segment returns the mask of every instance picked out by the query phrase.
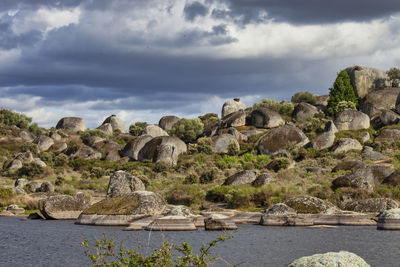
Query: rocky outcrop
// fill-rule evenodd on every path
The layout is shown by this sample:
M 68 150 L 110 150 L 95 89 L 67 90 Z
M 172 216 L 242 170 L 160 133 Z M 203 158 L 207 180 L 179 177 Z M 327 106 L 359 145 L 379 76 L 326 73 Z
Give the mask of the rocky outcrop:
M 5 211 L 12 214 L 13 215 L 22 215 L 20 214 L 24 213 L 25 209 L 18 206 L 18 205 L 12 204 L 14 205 L 10 205 L 5 208 Z
M 138 156 L 139 152 L 145 145 L 148 142 L 153 138 L 149 135 L 141 135 L 132 140 L 127 143 L 123 149 L 123 150 L 120 151 L 120 155 L 123 157 L 129 157 L 129 158 L 134 160 L 138 160 Z
M 314 225 L 312 221 L 298 215 L 296 210 L 295 210 L 283 203 L 278 203 L 273 206 L 265 211 L 262 215 L 260 222 L 261 225 L 266 226 L 309 226 Z
M 166 131 L 169 131 L 176 122 L 179 121 L 180 118 L 176 116 L 163 116 L 159 121 L 159 127 Z
M 221 115 L 222 113 L 222 117 L 224 117 L 230 114 L 240 110 L 244 110 L 248 107 L 243 103 L 241 102 L 239 98 L 235 98 L 227 101 L 223 104 Z
M 88 160 L 93 159 L 100 159 L 102 156 L 103 155 L 99 152 L 94 151 L 91 147 L 85 145 L 81 145 L 78 150 L 73 154 L 70 157 L 74 159 L 79 158 Z
M 286 215 L 293 214 L 291 215 L 297 214 L 297 211 L 287 205 L 283 203 L 277 203 L 270 208 L 264 211 L 266 212 L 263 213 L 270 215 Z
M 295 106 L 293 113 L 293 117 L 297 120 L 296 121 L 302 122 L 308 119 L 313 117 L 318 111 L 317 107 L 314 106 L 310 104 L 302 102 Z
M 400 92 L 400 88 L 386 88 L 386 89 L 375 91 L 370 93 L 365 97 L 360 106 L 360 110 L 368 115 L 368 116 L 373 117 L 380 114 L 383 110 L 391 110 L 395 109 L 396 105 L 396 100 Z
M 394 143 L 400 141 L 400 127 L 393 127 L 389 128 L 386 128 L 382 129 L 379 135 L 375 138 L 375 142 L 381 142 Z
M 390 209 L 398 208 L 399 206 L 397 202 L 391 199 L 385 198 L 370 198 L 368 199 L 361 200 L 355 201 L 350 201 L 345 204 L 343 208 L 345 210 L 346 210 L 365 213 L 376 213 L 383 212 Z
M 53 144 L 50 149 L 52 151 L 57 153 L 58 152 L 62 152 L 67 150 L 68 149 L 68 145 L 64 142 L 58 142 L 54 144 Z
M 357 66 L 353 66 L 346 69 L 349 75 L 354 89 L 356 94 L 359 98 L 363 98 L 370 93 L 379 90 L 383 89 L 383 88 L 391 86 L 387 75 L 385 71 L 374 68 Z
M 107 197 L 109 198 L 126 196 L 131 194 L 135 191 L 144 191 L 145 187 L 142 181 L 138 178 L 124 171 L 118 171 L 113 173 L 110 177 L 109 184 L 107 191 Z
M 240 172 L 239 172 L 229 177 L 225 180 L 224 185 L 234 185 L 251 184 L 257 178 L 256 173 L 255 171 L 245 170 Z
M 138 157 L 139 161 L 148 160 L 152 160 L 154 163 L 163 162 L 171 166 L 176 165 L 178 160 L 178 156 L 187 152 L 187 148 L 185 143 L 177 137 L 166 136 L 154 137 L 150 142 L 149 140 L 139 152 Z
M 253 110 L 251 114 L 251 125 L 252 125 L 258 128 L 266 128 L 264 129 L 274 128 L 282 125 L 286 123 L 285 122 L 282 118 L 280 114 L 268 108 L 260 107 L 260 108 Z
M 94 143 L 93 147 L 103 154 L 102 155 L 108 160 L 111 161 L 115 161 L 119 160 L 119 151 L 122 148 L 120 144 L 111 140 L 104 140 L 102 141 L 101 141 Z M 110 158 L 111 154 L 112 155 L 116 156 L 114 158 Z
M 232 135 L 239 141 L 246 142 L 248 141 L 248 137 L 240 132 L 235 128 L 233 127 L 229 127 L 231 128 L 222 128 L 218 130 L 217 135 L 228 134 Z
M 97 130 L 99 130 L 103 132 L 107 135 L 112 136 L 114 132 L 113 129 L 112 125 L 109 123 L 103 123 L 102 125 L 97 128 Z
M 237 140 L 234 135 L 228 134 L 222 134 L 212 138 L 213 142 L 213 151 L 216 153 L 223 154 L 227 154 L 229 151 L 229 147 L 230 145 L 235 146 L 238 151 L 240 148 L 240 146 Z
M 221 119 L 220 126 L 225 128 L 230 127 L 238 127 L 245 126 L 246 122 L 246 115 L 245 111 L 241 110 L 229 114 L 225 116 Z
M 47 193 L 53 193 L 55 189 L 54 190 L 54 185 L 49 182 L 45 182 L 41 183 L 40 187 L 36 189 L 35 193 L 36 192 Z
M 75 197 L 68 195 L 60 195 L 52 196 L 48 198 L 39 200 L 39 209 L 40 211 L 46 219 L 67 220 L 73 219 L 77 219 L 81 212 L 85 209 L 90 205 L 90 199 L 82 193 L 78 193 Z
M 273 181 L 274 177 L 271 173 L 264 173 L 257 176 L 257 177 L 252 183 L 253 186 L 255 187 L 259 187 L 264 186 L 269 184 Z
M 370 119 L 368 115 L 359 111 L 350 109 L 346 109 L 338 114 L 335 118 L 334 122 L 336 126 L 339 131 L 344 130 L 355 130 L 368 129 L 370 126 Z
M 280 153 L 284 153 L 288 147 L 292 146 L 301 147 L 309 143 L 309 140 L 305 134 L 298 128 L 292 125 L 288 124 L 283 126 L 273 129 L 268 133 L 261 138 L 258 143 L 258 150 L 263 154 L 271 155 Z
M 400 184 L 400 170 L 396 170 L 398 171 L 395 171 L 387 177 L 382 181 L 382 184 L 385 184 L 393 186 L 399 186 Z
M 27 131 L 23 130 L 19 133 L 19 137 L 21 137 L 24 141 L 28 142 L 32 142 L 35 138 L 35 136 L 31 133 Z
M 111 115 L 110 117 L 106 118 L 102 124 L 103 125 L 107 123 L 111 124 L 113 132 L 117 130 L 121 133 L 126 133 L 126 127 L 122 119 L 119 118 L 115 115 Z
M 156 125 L 148 125 L 143 129 L 142 134 L 142 135 L 146 135 L 150 136 L 154 138 L 155 137 L 164 136 L 168 136 L 168 133 L 164 130 Z
M 232 222 L 236 223 L 237 224 L 253 224 L 258 225 L 260 222 L 262 215 L 262 213 L 260 212 L 243 212 L 231 218 Z
M 362 151 L 362 155 L 361 153 L 363 159 L 367 159 L 376 161 L 377 160 L 383 160 L 387 158 L 386 156 L 379 152 L 374 151 L 372 147 L 366 146 L 365 146 Z
M 400 208 L 395 208 L 397 209 L 393 209 L 385 211 L 379 214 L 377 228 L 379 230 L 400 230 Z
M 313 214 L 325 212 L 328 210 L 333 208 L 334 206 L 330 203 L 318 198 L 309 196 L 305 196 L 307 197 L 301 197 L 289 199 L 284 202 L 286 205 L 293 209 L 298 213 Z
M 205 230 L 217 230 L 221 231 L 226 230 L 237 230 L 238 228 L 235 223 L 225 216 L 216 214 L 214 214 L 204 219 L 205 225 Z
M 362 150 L 362 146 L 356 139 L 348 138 L 341 138 L 340 140 L 339 138 L 336 148 L 332 151 L 335 153 L 347 152 L 353 150 L 361 151 Z
M 13 169 L 18 169 L 22 168 L 23 164 L 21 160 L 15 159 L 8 165 L 8 169 L 12 170 Z
M 68 132 L 75 133 L 80 131 L 84 131 L 86 130 L 85 123 L 83 119 L 78 117 L 64 117 L 57 123 L 56 128 L 57 129 L 62 129 Z
M 381 183 L 394 172 L 392 168 L 382 165 L 371 165 L 373 166 L 369 166 L 373 174 L 375 180 L 375 184 L 379 184 Z
M 311 142 L 312 146 L 312 148 L 319 150 L 326 149 L 331 147 L 334 145 L 336 137 L 335 135 L 338 131 L 335 125 L 332 121 L 330 121 L 326 123 L 324 133 L 323 133 L 319 135 Z
M 360 257 L 353 253 L 345 251 L 338 252 L 330 252 L 322 254 L 315 254 L 311 256 L 302 257 L 294 261 L 287 265 L 287 267 L 298 267 L 327 266 L 331 266 L 361 267 L 369 267 L 371 266 Z
M 389 110 L 384 110 L 381 114 L 379 118 L 381 123 L 386 126 L 396 124 L 400 121 L 400 115 L 393 111 Z
M 373 190 L 375 186 L 375 179 L 373 174 L 370 168 L 356 168 L 358 169 L 353 169 L 351 173 L 347 175 L 339 177 L 332 181 L 332 187 L 335 189 L 341 187 L 350 187 L 368 190 Z
M 51 138 L 47 136 L 42 135 L 37 138 L 36 138 L 34 142 L 36 143 L 38 147 L 41 152 L 46 151 L 54 144 L 54 140 Z
M 85 209 L 79 217 L 77 221 L 78 224 L 110 225 L 123 225 L 128 226 L 130 222 L 142 218 L 162 214 L 166 208 L 166 204 L 159 195 L 153 192 L 145 191 L 136 191 L 127 196 L 110 198 L 105 199 Z
M 59 141 L 63 138 L 62 137 L 57 131 L 53 131 L 49 133 L 49 137 L 53 139 L 55 141 Z

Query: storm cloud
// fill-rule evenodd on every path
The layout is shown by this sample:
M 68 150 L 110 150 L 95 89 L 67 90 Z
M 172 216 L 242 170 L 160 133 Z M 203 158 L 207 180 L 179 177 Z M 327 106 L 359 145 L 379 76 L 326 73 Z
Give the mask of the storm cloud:
M 49 1 L 45 0 L 27 1 L 4 0 L 0 4 L 0 106 L 24 112 L 44 126 L 54 126 L 62 116 L 73 115 L 85 117 L 88 127 L 94 127 L 109 114 L 116 114 L 124 118 L 127 124 L 137 121 L 157 122 L 162 115 L 173 114 L 183 117 L 191 117 L 210 112 L 219 113 L 223 102 L 228 98 L 239 97 L 249 105 L 264 98 L 287 99 L 296 91 L 307 90 L 319 94 L 326 94 L 338 71 L 350 65 L 368 65 L 385 69 L 400 65 L 398 29 L 400 25 L 399 10 L 400 4 L 394 1 L 384 0 L 377 3 L 370 1 L 338 1 L 321 4 L 319 0 L 302 1 L 301 5 L 291 1 L 238 1 L 234 0 L 216 1 L 211 0 L 201 1 L 142 1 L 114 0 Z

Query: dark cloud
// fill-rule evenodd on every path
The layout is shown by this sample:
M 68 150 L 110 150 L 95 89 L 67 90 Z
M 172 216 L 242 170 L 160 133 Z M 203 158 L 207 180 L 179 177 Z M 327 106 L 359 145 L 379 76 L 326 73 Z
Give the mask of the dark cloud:
M 185 5 L 184 10 L 185 19 L 189 21 L 193 21 L 197 18 L 195 17 L 203 17 L 208 14 L 208 8 L 204 5 L 201 3 L 197 1 Z
M 244 25 L 251 23 L 259 23 L 268 20 L 282 21 L 297 24 L 316 24 L 333 23 L 349 21 L 368 21 L 375 19 L 382 18 L 395 13 L 400 12 L 400 1 L 396 0 L 384 0 L 378 1 L 354 0 L 350 1 L 346 0 L 324 1 L 318 0 L 296 1 L 288 0 L 253 0 L 249 1 L 235 0 L 226 0 L 229 9 L 212 9 L 212 16 L 223 19 L 231 19 L 235 22 Z
M 1 0 L 0 9 L 2 11 L 4 11 L 16 9 L 30 9 L 35 10 L 39 8 L 44 6 L 47 7 L 55 7 L 60 8 L 71 7 L 75 7 L 79 5 L 83 2 L 85 2 L 85 0 L 62 0 L 58 1 L 54 0 Z
M 0 20 L 0 48 L 6 50 L 12 49 L 21 46 L 28 46 L 33 44 L 37 42 L 41 39 L 42 35 L 39 31 L 34 30 L 29 32 L 18 35 L 13 32 L 11 28 L 11 23 Z

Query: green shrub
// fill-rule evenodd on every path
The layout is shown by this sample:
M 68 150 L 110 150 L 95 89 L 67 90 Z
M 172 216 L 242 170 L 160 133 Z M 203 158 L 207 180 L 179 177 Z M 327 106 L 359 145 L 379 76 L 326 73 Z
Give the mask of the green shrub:
M 333 110 L 334 110 L 335 114 L 337 114 L 347 109 L 351 109 L 356 110 L 356 104 L 350 101 L 340 101 Z
M 37 145 L 33 143 L 25 143 L 21 148 L 21 152 L 30 152 L 35 155 L 36 154 L 39 152 L 39 149 Z
M 129 129 L 129 133 L 134 136 L 138 136 L 141 135 L 141 134 L 148 124 L 146 123 L 148 122 L 137 122 L 133 125 L 130 125 Z
M 238 155 L 240 150 L 240 146 L 239 148 L 238 143 L 236 140 L 231 140 L 228 146 L 228 155 L 233 156 Z
M 61 167 L 67 164 L 68 162 L 68 157 L 64 154 L 61 154 L 57 155 L 54 159 L 54 165 L 58 167 Z
M 197 152 L 199 153 L 212 154 L 213 152 L 212 143 L 212 139 L 208 137 L 202 137 L 204 138 L 199 138 L 197 141 Z
M 316 103 L 317 99 L 313 94 L 307 91 L 303 92 L 298 92 L 293 95 L 291 99 L 291 101 L 295 103 L 299 103 L 303 102 L 308 103 L 312 105 L 313 105 Z
M 204 203 L 205 197 L 205 192 L 199 189 L 199 185 L 193 184 L 174 184 L 174 186 L 165 193 L 165 197 L 166 201 L 170 204 L 179 205 L 185 205 L 197 209 Z
M 57 186 L 61 186 L 65 183 L 65 179 L 62 177 L 58 176 L 55 181 L 55 185 Z
M 221 170 L 230 168 L 237 167 L 241 165 L 239 158 L 236 156 L 231 156 L 225 155 L 216 160 L 216 166 Z
M 206 125 L 210 123 L 217 122 L 219 121 L 219 118 L 217 114 L 213 113 L 208 113 L 204 115 L 198 117 L 201 121 L 204 124 L 202 125 Z
M 32 121 L 32 118 L 30 118 L 20 113 L 14 112 L 10 110 L 5 109 L 1 109 L 0 112 L 0 123 L 10 126 L 14 125 L 20 128 L 24 129 L 28 129 L 29 125 Z
M 201 184 L 205 184 L 213 182 L 217 177 L 218 173 L 217 170 L 213 169 L 212 170 L 204 172 L 201 175 L 199 181 Z
M 283 115 L 289 116 L 289 118 L 292 114 L 294 109 L 294 107 L 293 103 L 289 102 L 283 101 L 279 103 L 275 100 L 269 99 L 263 99 L 260 103 L 256 103 L 253 105 L 253 109 L 256 109 L 260 107 L 264 107 L 269 108 Z
M 400 69 L 398 68 L 392 67 L 388 72 L 387 70 L 387 74 L 392 83 L 392 87 L 399 87 L 400 79 Z
M 54 164 L 54 154 L 50 152 L 42 152 L 40 155 L 40 159 L 44 162 L 49 166 L 53 166 Z
M 44 172 L 44 168 L 39 165 L 35 163 L 26 163 L 19 169 L 18 170 L 18 176 L 20 176 L 22 178 L 26 178 L 31 179 L 39 176 Z
M 195 184 L 199 183 L 199 176 L 196 174 L 190 174 L 186 176 L 183 182 L 185 184 Z
M 103 131 L 96 129 L 92 129 L 94 130 L 87 130 L 80 133 L 81 140 L 85 143 L 87 144 L 89 141 L 90 137 L 95 136 L 103 138 L 107 138 L 107 136 Z
M 278 170 L 287 169 L 290 165 L 290 160 L 286 158 L 276 158 L 269 164 L 269 168 L 275 171 L 276 172 L 280 171 Z
M 194 143 L 196 140 L 203 132 L 204 125 L 199 118 L 192 119 L 188 119 L 182 118 L 173 125 L 171 129 L 168 132 L 171 136 L 175 136 L 179 138 L 185 142 L 186 143 Z
M 337 77 L 334 83 L 332 88 L 330 88 L 330 92 L 328 102 L 328 112 L 331 114 L 335 114 L 335 110 L 337 106 L 340 102 L 345 101 L 353 102 L 356 106 L 356 108 L 358 104 L 358 100 L 355 94 L 353 86 L 352 86 L 350 78 L 348 74 L 345 70 L 341 70 L 343 71 L 339 72 Z
M 11 202 L 14 195 L 12 190 L 8 188 L 3 188 L 5 187 L 0 186 L 0 207 L 5 206 L 6 206 L 12 203 L 13 202 Z

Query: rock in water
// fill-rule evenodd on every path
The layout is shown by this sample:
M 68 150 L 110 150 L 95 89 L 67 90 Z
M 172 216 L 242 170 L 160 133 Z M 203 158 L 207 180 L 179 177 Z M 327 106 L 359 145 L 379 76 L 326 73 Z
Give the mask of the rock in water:
M 395 209 L 388 210 L 379 214 L 378 222 L 377 227 L 378 230 L 400 230 L 400 209 L 399 208 Z
M 166 131 L 169 131 L 176 122 L 179 121 L 180 118 L 176 116 L 163 116 L 159 121 L 159 127 Z
M 349 75 L 354 89 L 356 94 L 359 98 L 363 98 L 371 92 L 383 89 L 383 88 L 391 86 L 387 75 L 385 71 L 374 68 L 357 66 L 353 66 L 345 69 Z
M 178 156 L 187 152 L 187 148 L 185 143 L 177 137 L 167 136 L 154 137 L 150 142 L 149 140 L 139 152 L 138 157 L 139 161 L 148 160 L 152 160 L 154 163 L 163 162 L 171 166 L 175 166 L 178 160 Z
M 58 123 L 57 122 L 56 129 L 62 129 L 68 132 L 76 133 L 77 132 L 86 130 L 85 123 L 83 119 L 78 117 L 64 117 L 66 118 L 62 118 Z
M 144 191 L 145 187 L 142 181 L 138 178 L 124 171 L 118 171 L 113 173 L 110 177 L 109 184 L 107 192 L 107 196 L 108 198 L 115 197 L 119 197 L 129 195 L 133 192 L 136 191 Z
M 153 231 L 186 231 L 197 230 L 197 229 L 192 219 L 182 216 L 164 216 L 166 217 L 157 218 L 151 223 L 147 226 L 145 228 L 146 230 Z
M 302 257 L 298 259 L 287 265 L 287 267 L 322 267 L 326 266 L 339 267 L 369 267 L 371 266 L 367 263 L 360 257 L 353 253 L 345 251 L 338 252 L 330 252 L 322 254 L 315 254 L 311 256 Z
M 110 117 L 106 118 L 102 125 L 106 124 L 107 123 L 111 124 L 113 131 L 118 130 L 121 132 L 119 133 L 126 133 L 126 127 L 122 119 L 119 118 L 115 115 L 111 115 Z
M 239 98 L 235 98 L 227 101 L 223 104 L 221 115 L 222 113 L 222 117 L 224 117 L 230 114 L 240 110 L 244 110 L 248 107 L 243 103 L 241 102 Z
M 368 198 L 370 199 L 365 199 L 357 201 L 350 201 L 344 205 L 344 210 L 354 211 L 356 212 L 367 213 L 377 213 L 396 208 L 398 208 L 398 203 L 395 201 L 391 199 L 385 198 Z
M 204 219 L 205 225 L 205 230 L 234 230 L 238 229 L 238 228 L 235 223 L 225 216 L 217 214 L 214 214 Z
M 261 138 L 258 143 L 258 148 L 260 153 L 269 155 L 273 154 L 284 153 L 288 147 L 293 145 L 297 147 L 301 147 L 309 143 L 309 140 L 305 134 L 298 128 L 292 125 L 289 124 L 282 126 L 273 129 L 268 133 Z
M 369 116 L 359 111 L 350 109 L 346 109 L 338 114 L 335 118 L 334 122 L 336 126 L 339 131 L 344 130 L 355 130 L 368 129 L 370 126 L 370 120 Z
M 314 197 L 309 196 L 305 197 L 301 197 L 289 199 L 283 203 L 295 210 L 299 213 L 310 214 L 314 214 L 324 212 L 333 207 L 334 207 L 333 204 L 332 204 L 321 199 Z
M 283 125 L 285 122 L 282 118 L 280 114 L 268 108 L 260 107 L 252 112 L 251 115 L 251 124 L 256 127 L 259 128 L 267 128 L 265 129 L 274 128 Z
M 46 219 L 66 220 L 77 219 L 81 212 L 85 209 L 90 206 L 90 199 L 82 193 L 78 193 L 75 197 L 68 195 L 60 195 L 52 196 L 48 198 L 39 200 L 39 209 L 40 211 Z

